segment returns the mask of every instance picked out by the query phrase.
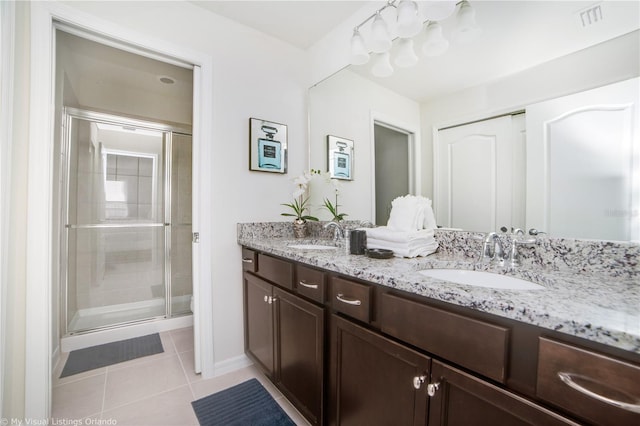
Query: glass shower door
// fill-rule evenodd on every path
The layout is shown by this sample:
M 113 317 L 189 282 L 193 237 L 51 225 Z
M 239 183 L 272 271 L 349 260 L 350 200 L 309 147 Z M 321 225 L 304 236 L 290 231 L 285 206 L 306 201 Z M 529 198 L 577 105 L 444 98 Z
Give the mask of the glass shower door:
M 168 256 L 166 246 L 165 199 L 167 166 L 165 159 L 167 133 L 98 121 L 90 118 L 68 116 L 66 121 L 67 145 L 66 159 L 67 163 L 65 246 L 67 257 L 65 272 L 67 334 L 163 316 L 167 314 L 166 267 Z

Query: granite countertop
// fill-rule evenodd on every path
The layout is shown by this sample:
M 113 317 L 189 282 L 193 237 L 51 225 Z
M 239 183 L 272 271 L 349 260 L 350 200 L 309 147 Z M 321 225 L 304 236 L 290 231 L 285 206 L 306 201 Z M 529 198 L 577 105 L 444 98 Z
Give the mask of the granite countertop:
M 640 287 L 637 277 L 614 277 L 604 274 L 544 270 L 546 269 L 509 268 L 477 264 L 471 259 L 438 252 L 427 257 L 410 259 L 396 258 L 382 260 L 347 254 L 343 247 L 330 250 L 307 250 L 291 248 L 289 245 L 315 243 L 335 246 L 333 240 L 297 240 L 285 238 L 260 238 L 239 236 L 238 243 L 247 247 L 348 276 L 404 291 L 553 330 L 640 354 Z M 544 290 L 503 290 L 462 285 L 435 279 L 422 275 L 418 271 L 433 268 L 474 269 L 506 274 L 542 285 Z

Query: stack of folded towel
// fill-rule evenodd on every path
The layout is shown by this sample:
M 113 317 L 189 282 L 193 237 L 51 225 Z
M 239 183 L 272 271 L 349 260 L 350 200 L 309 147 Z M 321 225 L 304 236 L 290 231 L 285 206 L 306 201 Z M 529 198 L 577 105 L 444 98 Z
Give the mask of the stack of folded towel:
M 396 257 L 409 257 L 426 256 L 435 252 L 439 248 L 434 236 L 434 231 L 436 224 L 431 202 L 427 197 L 408 195 L 393 200 L 391 212 L 387 225 L 375 228 L 367 228 L 367 248 L 391 249 Z

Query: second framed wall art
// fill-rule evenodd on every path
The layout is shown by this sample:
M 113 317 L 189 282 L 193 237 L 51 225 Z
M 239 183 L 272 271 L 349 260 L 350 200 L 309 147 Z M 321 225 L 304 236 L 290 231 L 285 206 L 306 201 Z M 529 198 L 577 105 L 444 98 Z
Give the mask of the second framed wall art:
M 347 180 L 352 180 L 353 164 L 354 144 L 352 140 L 346 139 L 335 136 L 327 135 L 327 142 L 328 147 L 327 151 L 328 155 L 327 159 L 328 165 L 328 169 L 331 178 Z

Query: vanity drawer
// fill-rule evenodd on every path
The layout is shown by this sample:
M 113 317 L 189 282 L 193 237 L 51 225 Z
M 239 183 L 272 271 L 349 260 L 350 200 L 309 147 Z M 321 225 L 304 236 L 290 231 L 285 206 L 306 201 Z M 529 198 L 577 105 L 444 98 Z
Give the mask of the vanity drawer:
M 262 277 L 282 287 L 292 290 L 293 288 L 293 263 L 260 253 L 258 255 L 258 263 L 257 274 Z
M 242 248 L 242 270 L 250 272 L 256 272 L 257 268 L 257 253 L 254 251 L 246 248 Z
M 325 303 L 326 285 L 325 273 L 319 270 L 311 268 L 298 264 L 296 266 L 296 289 L 297 293 L 320 303 Z
M 449 312 L 385 292 L 381 297 L 379 318 L 381 331 L 438 356 L 502 383 L 505 383 L 507 376 L 507 362 L 509 338 L 509 329 Z
M 331 306 L 337 311 L 364 322 L 369 322 L 371 315 L 371 300 L 372 288 L 368 285 L 337 277 L 332 277 L 330 289 Z
M 595 352 L 541 337 L 539 341 L 539 350 L 537 380 L 537 396 L 586 420 L 601 425 L 640 425 L 640 366 L 621 361 Z M 627 405 L 626 407 L 615 406 L 617 400 Z

